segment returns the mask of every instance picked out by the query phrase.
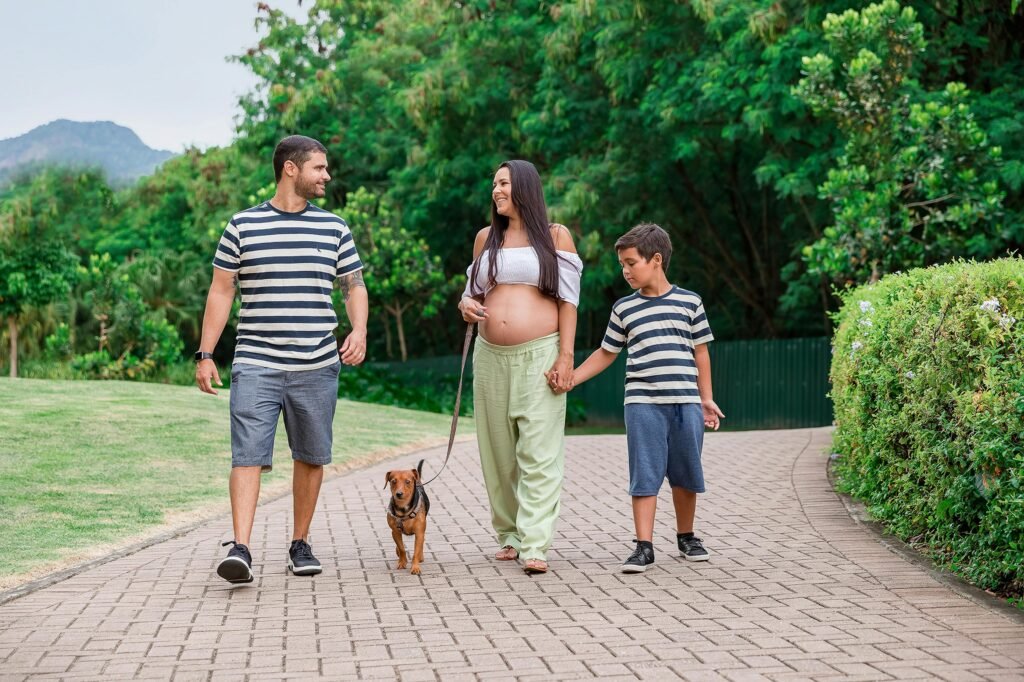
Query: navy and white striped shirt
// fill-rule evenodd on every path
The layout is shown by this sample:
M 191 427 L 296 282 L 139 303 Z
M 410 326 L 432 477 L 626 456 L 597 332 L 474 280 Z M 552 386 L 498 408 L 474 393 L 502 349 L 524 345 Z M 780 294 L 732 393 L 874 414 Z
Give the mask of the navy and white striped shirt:
M 670 291 L 659 297 L 642 296 L 638 291 L 617 301 L 613 306 L 608 326 L 601 347 L 606 351 L 617 354 L 625 347 L 628 353 L 625 384 L 625 403 L 667 404 L 676 403 L 700 403 L 696 366 L 693 353 L 694 347 L 714 340 L 700 297 L 696 294 L 673 285 Z
M 277 210 L 268 201 L 234 215 L 224 230 L 213 263 L 215 267 L 238 274 L 241 298 L 234 362 L 290 371 L 310 370 L 328 366 L 338 361 L 337 343 L 333 333 L 338 323 L 331 297 L 334 279 L 363 269 L 350 230 L 340 217 L 310 204 L 301 212 L 289 213 Z

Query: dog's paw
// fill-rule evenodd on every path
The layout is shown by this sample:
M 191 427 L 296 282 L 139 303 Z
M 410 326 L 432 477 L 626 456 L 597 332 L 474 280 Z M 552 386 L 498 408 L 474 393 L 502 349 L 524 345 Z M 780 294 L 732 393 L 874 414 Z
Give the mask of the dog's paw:
M 416 564 L 414 564 L 411 569 L 411 574 L 416 575 L 420 575 L 421 571 L 420 565 Z
M 407 566 L 407 562 L 404 560 L 399 560 L 396 565 L 396 569 L 405 569 Z

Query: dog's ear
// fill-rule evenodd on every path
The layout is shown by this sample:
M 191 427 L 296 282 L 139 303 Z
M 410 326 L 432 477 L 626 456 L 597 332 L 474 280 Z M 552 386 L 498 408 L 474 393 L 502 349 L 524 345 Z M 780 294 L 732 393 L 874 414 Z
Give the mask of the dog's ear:
M 390 483 L 392 474 L 391 470 L 386 473 L 385 480 L 385 484 L 384 489 L 386 489 Z
M 416 470 L 417 476 L 417 480 L 421 480 L 422 478 L 422 468 L 425 460 L 421 459 L 418 464 Z

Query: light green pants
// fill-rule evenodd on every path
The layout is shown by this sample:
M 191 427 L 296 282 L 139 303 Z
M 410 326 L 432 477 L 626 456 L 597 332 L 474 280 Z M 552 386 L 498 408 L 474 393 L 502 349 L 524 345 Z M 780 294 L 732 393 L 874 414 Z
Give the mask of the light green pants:
M 566 395 L 554 395 L 543 374 L 554 364 L 559 348 L 558 333 L 515 346 L 501 346 L 490 344 L 478 336 L 474 351 L 474 413 L 483 474 L 491 507 L 492 523 L 500 547 L 508 545 L 517 549 L 523 559 L 546 559 L 559 512 L 564 465 L 564 431 Z

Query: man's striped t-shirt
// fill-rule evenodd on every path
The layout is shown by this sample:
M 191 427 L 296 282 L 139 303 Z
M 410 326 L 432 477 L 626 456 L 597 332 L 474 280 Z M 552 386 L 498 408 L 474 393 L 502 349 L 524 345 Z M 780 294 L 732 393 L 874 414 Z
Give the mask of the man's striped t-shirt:
M 238 274 L 241 299 L 234 362 L 290 371 L 311 370 L 328 366 L 338 361 L 337 343 L 333 333 L 338 323 L 331 297 L 334 279 L 363 269 L 349 227 L 340 217 L 309 203 L 302 212 L 288 213 L 274 208 L 268 201 L 233 216 L 224 230 L 213 263 L 214 267 Z
M 694 347 L 714 340 L 700 297 L 696 294 L 673 285 L 670 291 L 659 297 L 644 296 L 637 292 L 614 303 L 601 348 L 616 354 L 626 347 L 628 353 L 625 383 L 625 403 L 669 404 L 674 403 L 700 403 L 696 369 L 693 352 Z

